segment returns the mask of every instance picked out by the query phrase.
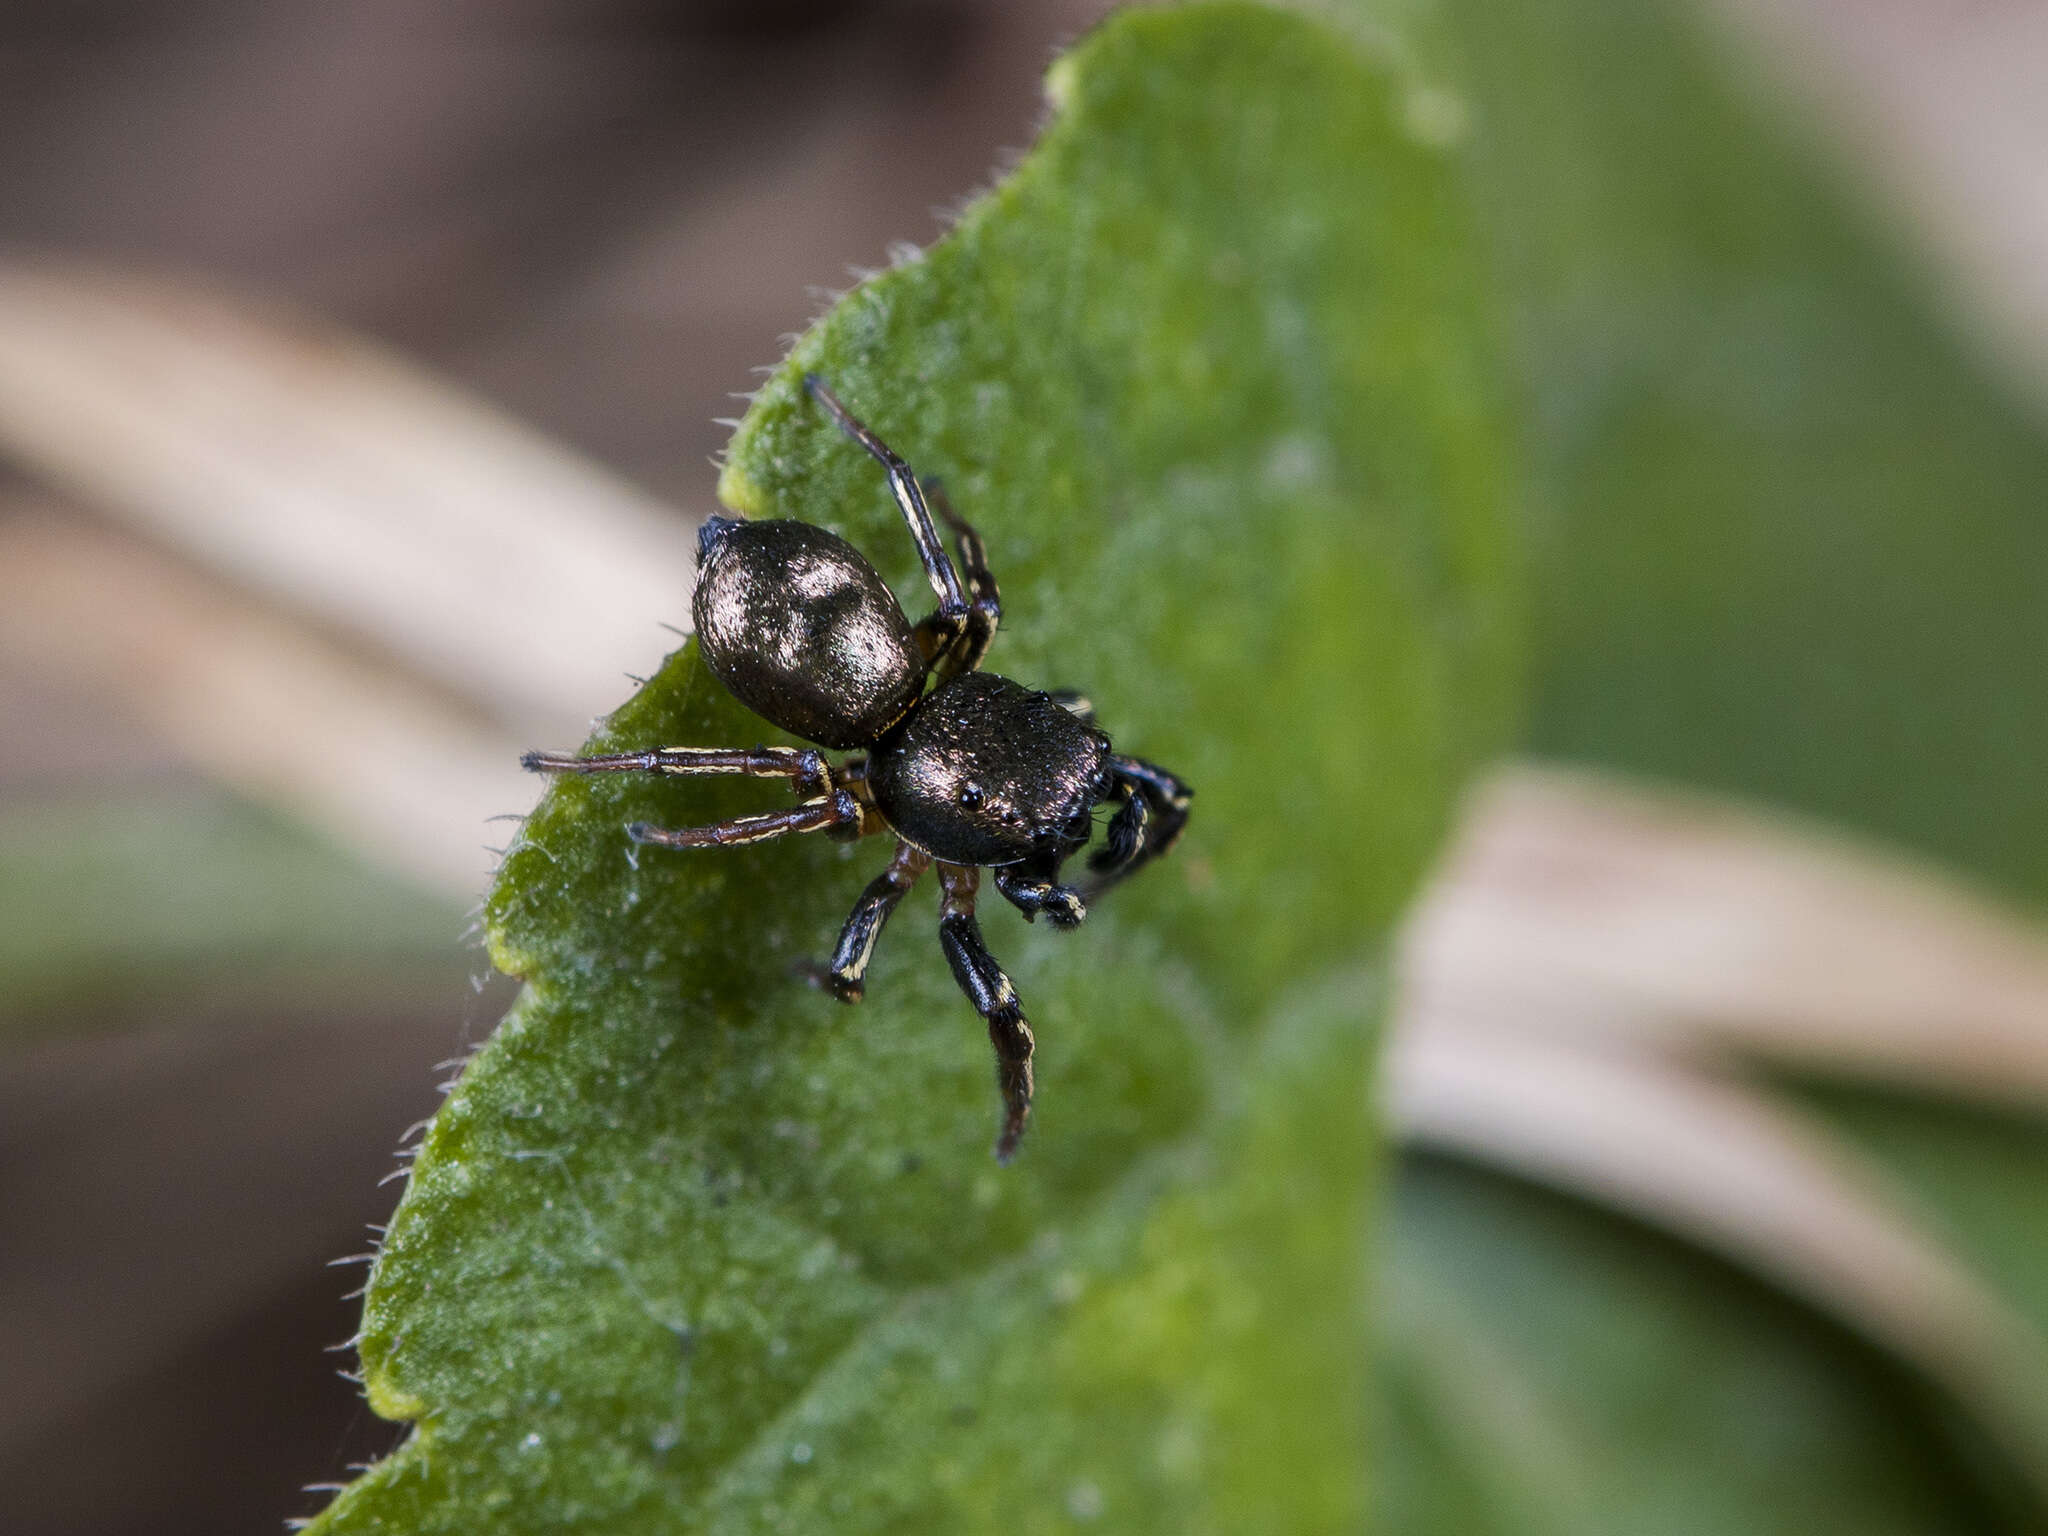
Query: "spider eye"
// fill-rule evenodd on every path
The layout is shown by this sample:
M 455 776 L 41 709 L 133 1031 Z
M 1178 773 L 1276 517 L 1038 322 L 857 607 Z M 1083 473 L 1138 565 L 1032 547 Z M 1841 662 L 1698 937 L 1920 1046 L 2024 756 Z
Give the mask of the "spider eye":
M 971 781 L 962 785 L 957 794 L 957 802 L 962 809 L 975 810 L 985 802 L 985 793 L 979 785 Z

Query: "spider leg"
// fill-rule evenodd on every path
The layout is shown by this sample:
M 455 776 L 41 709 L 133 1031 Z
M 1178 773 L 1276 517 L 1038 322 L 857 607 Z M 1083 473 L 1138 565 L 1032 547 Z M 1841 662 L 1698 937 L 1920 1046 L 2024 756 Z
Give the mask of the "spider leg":
M 998 892 L 1031 921 L 1042 911 L 1062 929 L 1078 926 L 1086 916 L 1086 902 L 1079 889 L 1057 883 L 1055 871 L 1026 864 L 999 866 L 993 872 Z
M 1105 846 L 1090 858 L 1090 870 L 1096 877 L 1083 888 L 1083 900 L 1093 901 L 1104 891 L 1171 850 L 1186 826 L 1193 790 L 1164 769 L 1135 758 L 1114 754 L 1110 760 L 1120 809 L 1110 823 Z
M 994 1150 L 998 1163 L 1007 1164 L 1015 1154 L 1025 1130 L 1033 1095 L 1032 1055 L 1035 1041 L 1013 986 L 986 947 L 974 914 L 979 875 L 975 868 L 940 863 L 939 872 L 943 890 L 939 937 L 957 983 L 986 1021 L 997 1064 L 997 1080 L 1004 1107 L 1004 1119 Z
M 937 477 L 921 482 L 930 505 L 954 532 L 960 562 L 971 597 L 971 606 L 947 642 L 940 614 L 935 614 L 918 626 L 919 641 L 943 678 L 978 669 L 994 640 L 1002 616 L 998 583 L 988 564 L 986 548 L 977 530 L 954 510 Z
M 946 626 L 949 639 L 964 625 L 970 601 L 933 522 L 922 488 L 907 463 L 846 408 L 817 374 L 806 374 L 803 382 L 807 391 L 830 413 L 841 430 L 874 457 L 887 473 L 891 491 L 907 522 L 929 580 L 940 601 L 939 610 L 925 623 Z
M 1108 826 L 1104 846 L 1090 857 L 1090 868 L 1099 874 L 1126 868 L 1145 846 L 1151 819 L 1150 802 L 1126 781 L 1118 780 L 1112 797 L 1119 806 Z
M 668 776 L 692 776 L 734 774 L 762 778 L 786 778 L 797 795 L 811 798 L 836 788 L 835 774 L 824 756 L 816 750 L 758 746 L 748 749 L 681 747 L 652 748 L 640 751 L 587 756 L 531 751 L 521 757 L 522 766 L 531 771 L 557 773 L 644 772 Z
M 701 827 L 670 829 L 639 822 L 628 824 L 627 833 L 637 843 L 679 848 L 739 846 L 796 833 L 803 833 L 861 824 L 862 806 L 851 792 L 841 788 L 785 811 L 739 817 Z
M 1097 723 L 1096 713 L 1091 700 L 1078 689 L 1054 689 L 1048 691 L 1048 697 L 1055 703 L 1072 714 L 1084 724 L 1092 726 Z
M 930 855 L 908 843 L 899 841 L 897 851 L 888 868 L 865 888 L 842 929 L 830 964 L 805 963 L 798 971 L 814 984 L 848 1003 L 860 1001 L 864 994 L 864 976 L 883 926 L 897 906 L 931 863 Z

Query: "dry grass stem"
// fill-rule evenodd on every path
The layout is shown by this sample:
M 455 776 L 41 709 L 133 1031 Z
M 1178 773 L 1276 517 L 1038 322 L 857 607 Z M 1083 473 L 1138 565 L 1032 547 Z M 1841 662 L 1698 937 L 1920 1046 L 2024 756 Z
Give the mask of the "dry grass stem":
M 0 450 L 53 485 L 257 593 L 367 636 L 488 708 L 525 738 L 577 738 L 595 703 L 619 697 L 622 673 L 647 670 L 664 648 L 657 622 L 686 615 L 695 568 L 688 519 L 592 464 L 359 338 L 306 319 L 160 279 L 88 268 L 0 266 Z
M 65 679 L 138 717 L 200 769 L 244 792 L 300 816 L 371 859 L 468 902 L 480 894 L 492 865 L 484 817 L 530 806 L 534 785 L 516 764 L 521 742 L 466 719 L 444 699 L 395 673 L 369 665 L 313 631 L 211 583 L 136 542 L 48 514 L 18 509 L 0 522 L 0 646 L 42 672 Z
M 1498 775 L 1480 791 L 1434 887 L 1411 919 L 1405 942 L 1409 991 L 1422 1015 L 1468 1023 L 1512 1018 L 1519 1033 L 1648 1041 L 2036 1107 L 2048 1104 L 2048 933 L 1931 870 L 1798 825 L 1695 795 L 1663 792 L 1589 774 L 1523 768 Z

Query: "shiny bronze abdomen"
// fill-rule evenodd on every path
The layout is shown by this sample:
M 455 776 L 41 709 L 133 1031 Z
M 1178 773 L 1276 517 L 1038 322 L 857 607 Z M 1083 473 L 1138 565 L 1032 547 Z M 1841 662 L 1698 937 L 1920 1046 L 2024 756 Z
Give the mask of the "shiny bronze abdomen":
M 908 621 L 887 584 L 854 547 L 830 532 L 795 521 L 744 522 L 714 517 L 700 535 L 700 572 L 692 609 L 701 651 L 708 667 L 746 707 L 794 735 L 830 749 L 853 749 L 872 743 L 908 712 L 922 689 L 926 668 Z

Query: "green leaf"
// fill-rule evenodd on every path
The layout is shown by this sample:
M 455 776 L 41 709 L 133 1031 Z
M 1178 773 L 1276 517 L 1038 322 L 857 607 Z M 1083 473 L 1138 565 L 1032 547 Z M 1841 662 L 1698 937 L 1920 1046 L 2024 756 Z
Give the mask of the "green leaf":
M 2009 1106 L 1996 1109 L 1868 1086 L 1809 1080 L 1795 1086 L 1797 1094 L 1878 1166 L 1916 1218 L 2044 1337 L 2048 1339 L 2048 1248 L 2041 1239 L 2048 1226 L 2048 1117 Z
M 1756 74 L 1681 0 L 1458 0 L 1416 10 L 1432 31 L 1415 44 L 1456 63 L 1534 420 L 1533 749 L 1793 806 L 1925 852 L 2036 904 L 2048 893 L 2048 805 L 2038 789 L 2048 746 L 2048 603 L 2048 450 L 2037 422 L 1953 336 L 1930 279 L 1760 90 Z M 1926 1414 L 1892 1390 L 1868 1393 L 1869 1364 L 1814 1343 L 1818 1320 L 1765 1326 L 1751 1285 L 1646 1234 L 1606 1235 L 1586 1212 L 1520 1192 L 1479 1197 L 1432 1176 L 1409 1188 L 1387 1244 L 1446 1338 L 1477 1339 L 1482 1361 L 1411 1357 L 1396 1375 L 1389 1530 L 1981 1530 L 1969 1468 L 1920 1475 L 1942 1452 Z M 2031 1122 L 1850 1090 L 1813 1090 L 1839 1128 L 1891 1171 L 1930 1229 L 2024 1313 L 2045 1315 L 2039 1236 L 2048 1151 Z M 1499 1356 L 1525 1390 L 1485 1428 L 1471 1393 Z M 1525 1360 L 1547 1330 L 1572 1349 Z M 1760 1421 L 1776 1443 L 1743 1438 Z
M 1411 1536 L 1618 1536 L 1728 1532 L 1756 1536 L 1912 1536 L 2031 1529 L 2037 1517 L 1984 1482 L 1975 1447 L 1955 1438 L 1924 1387 L 1836 1326 L 1684 1244 L 1555 1195 L 1435 1158 L 1409 1158 L 1397 1180 L 1388 1235 L 1382 1527 Z
M 1117 1531 L 1329 1530 L 1354 1522 L 1362 1478 L 1362 1217 L 1372 1170 L 1366 1090 L 1381 940 L 1443 830 L 1462 777 L 1510 728 L 1516 619 L 1492 336 L 1457 162 L 1409 133 L 1404 72 L 1330 27 L 1241 3 L 1122 15 L 1054 68 L 1055 119 L 1032 156 L 929 254 L 860 287 L 796 348 L 737 433 L 721 492 L 749 515 L 798 515 L 851 536 L 922 605 L 909 543 L 874 469 L 798 390 L 813 368 L 981 526 L 1009 620 L 992 664 L 1033 684 L 1085 686 L 1120 745 L 1182 772 L 1199 790 L 1184 846 L 1064 936 L 990 912 L 989 930 L 1039 1030 L 1039 1111 L 1019 1162 L 1000 1171 L 987 1156 L 996 1115 L 987 1047 L 912 900 L 884 940 L 858 1013 L 791 983 L 790 962 L 822 953 L 882 850 L 804 838 L 713 854 L 633 853 L 624 822 L 694 823 L 774 801 L 764 787 L 582 780 L 553 787 L 507 860 L 487 911 L 495 959 L 529 986 L 436 1117 L 375 1271 L 361 1344 L 372 1404 L 420 1427 L 324 1515 L 321 1530 L 1055 1530 L 1092 1518 Z M 590 744 L 749 743 L 765 735 L 684 648 Z
M 1663 775 L 1821 814 L 1944 859 L 2038 904 L 2048 897 L 2048 802 L 2039 791 L 2048 749 L 2048 601 L 2048 446 L 2036 421 L 1949 334 L 1928 281 L 1841 191 L 1839 174 L 1819 165 L 1676 0 L 1463 0 L 1451 10 L 1478 100 L 1478 143 L 1534 401 L 1533 465 L 1547 502 L 1537 547 L 1533 746 L 1543 753 Z

